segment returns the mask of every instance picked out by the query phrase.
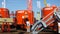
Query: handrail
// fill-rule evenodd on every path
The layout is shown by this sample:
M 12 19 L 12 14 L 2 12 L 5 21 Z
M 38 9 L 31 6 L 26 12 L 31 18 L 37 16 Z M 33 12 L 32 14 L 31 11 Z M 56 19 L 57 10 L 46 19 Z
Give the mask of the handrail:
M 48 21 L 52 19 L 53 18 L 50 18 L 51 16 L 50 15 L 54 13 L 54 11 L 53 11 L 50 13 L 41 20 L 40 20 L 33 25 L 31 30 L 36 32 L 37 33 L 43 30 L 45 28 L 40 28 L 42 29 L 38 31 L 34 31 L 38 28 L 37 27 L 36 28 L 37 24 L 41 23 L 45 26 L 47 27 L 49 25 L 54 22 L 54 18 L 50 23 L 46 24 Z M 44 20 L 45 19 L 48 17 L 48 15 L 50 19 L 48 19 L 47 20 L 45 23 Z M 41 25 L 41 27 L 42 27 L 42 26 Z

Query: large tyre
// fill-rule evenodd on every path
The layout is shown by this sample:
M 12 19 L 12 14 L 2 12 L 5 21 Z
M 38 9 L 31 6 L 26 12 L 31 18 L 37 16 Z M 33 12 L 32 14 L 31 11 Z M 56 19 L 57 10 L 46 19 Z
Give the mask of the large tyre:
M 14 25 L 10 25 L 10 26 L 12 29 L 16 27 Z
M 17 25 L 16 28 L 16 30 L 20 30 L 20 25 Z

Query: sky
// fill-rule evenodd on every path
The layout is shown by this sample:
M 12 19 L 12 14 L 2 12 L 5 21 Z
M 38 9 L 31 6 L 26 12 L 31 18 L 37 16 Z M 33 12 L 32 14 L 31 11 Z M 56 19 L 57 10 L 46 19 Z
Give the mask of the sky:
M 7 8 L 11 11 L 9 12 L 14 11 L 15 12 L 17 10 L 23 10 L 27 9 L 27 0 L 6 0 L 6 8 Z M 32 9 L 34 12 L 35 18 L 38 11 L 40 11 L 42 10 L 37 7 L 37 2 L 38 0 L 37 0 L 33 0 L 32 3 L 33 9 Z M 47 4 L 53 5 L 60 6 L 60 0 L 46 0 Z M 44 4 L 44 0 L 40 0 L 38 1 L 40 1 L 40 6 L 42 9 L 45 5 Z M 2 7 L 2 4 L 3 0 L 0 0 L 0 7 Z

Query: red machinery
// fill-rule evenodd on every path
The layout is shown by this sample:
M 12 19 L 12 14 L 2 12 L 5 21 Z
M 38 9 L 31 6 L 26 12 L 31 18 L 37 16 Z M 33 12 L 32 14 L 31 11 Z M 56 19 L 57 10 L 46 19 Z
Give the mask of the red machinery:
M 9 10 L 5 8 L 0 8 L 0 17 L 5 18 L 9 18 L 10 17 L 9 14 Z
M 17 20 L 17 22 L 16 21 L 17 25 L 21 25 L 21 28 L 23 28 L 23 29 L 27 29 L 27 23 L 26 22 L 29 21 L 30 26 L 34 24 L 34 14 L 32 10 L 32 0 L 27 0 L 28 3 L 28 7 L 27 8 L 28 10 L 18 10 L 16 11 L 16 20 Z M 20 26 L 19 26 L 20 27 Z M 18 28 L 18 27 L 17 28 Z
M 27 0 L 28 4 L 28 5 L 27 9 L 30 10 L 32 10 L 32 0 Z
M 42 9 L 43 15 L 42 17 L 44 18 L 44 17 L 46 17 L 48 14 L 50 14 L 48 17 L 43 20 L 45 21 L 50 18 L 50 15 L 52 19 L 50 20 L 50 21 L 47 22 L 47 24 L 52 21 L 51 20 L 55 19 L 53 17 L 54 16 L 54 10 L 56 9 L 57 10 L 56 8 L 58 8 L 54 5 L 50 7 L 46 7 Z M 56 31 L 55 26 L 56 26 L 56 22 L 55 22 L 49 25 L 51 29 L 52 29 Z M 52 28 L 52 27 L 54 27 Z M 50 13 L 51 13 L 51 14 Z M 54 29 L 53 28 L 54 28 Z
M 22 25 L 24 29 L 25 28 L 26 30 L 26 21 L 29 21 L 31 26 L 32 25 L 34 24 L 34 15 L 33 11 L 27 10 L 18 10 L 17 12 L 16 10 L 16 15 L 17 23 L 16 21 L 17 25 Z
M 5 8 L 0 8 L 0 18 L 9 18 L 10 17 L 9 14 L 9 10 Z M 2 28 L 1 28 L 3 32 L 5 29 L 5 25 L 7 28 L 6 30 L 9 31 L 10 30 L 10 26 L 9 23 L 5 22 L 2 23 Z M 5 19 L 5 21 L 6 21 L 6 20 Z
M 55 25 L 52 25 L 52 22 L 53 24 L 58 22 L 55 21 L 56 20 L 54 16 L 55 14 L 54 13 L 57 12 L 57 9 L 56 9 L 57 7 L 56 6 L 52 6 L 52 7 L 46 7 L 42 9 L 42 19 L 37 22 L 32 26 L 32 28 L 31 28 L 33 34 L 37 34 L 42 31 L 42 30 L 48 26 L 49 27 L 49 26 L 52 26 L 55 27 L 57 29 L 56 27 L 57 27 L 56 24 Z M 54 31 L 58 31 L 53 29 Z M 37 30 L 37 29 L 39 29 Z M 55 26 L 56 26 L 56 27 Z

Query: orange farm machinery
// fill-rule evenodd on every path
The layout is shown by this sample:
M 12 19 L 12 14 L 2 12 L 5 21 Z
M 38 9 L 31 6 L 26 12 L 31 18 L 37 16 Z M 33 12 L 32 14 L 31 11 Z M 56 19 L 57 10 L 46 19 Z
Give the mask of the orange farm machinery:
M 28 33 L 29 32 L 30 32 L 31 29 L 32 33 L 33 34 L 37 34 L 44 29 L 48 27 L 49 28 L 55 31 L 57 31 L 57 29 L 58 29 L 56 25 L 58 25 L 56 24 L 60 22 L 60 16 L 59 18 L 60 14 L 57 7 L 55 5 L 51 6 L 47 6 L 43 8 L 42 7 L 41 13 L 42 11 L 42 18 L 41 16 L 42 19 L 35 22 L 34 17 L 34 12 L 32 10 L 32 0 L 28 0 L 28 9 L 26 10 L 17 10 L 15 14 L 10 14 L 8 9 L 4 8 L 0 8 L 0 18 L 1 30 L 4 31 L 10 31 L 11 27 L 11 25 L 16 27 L 16 29 L 21 29 L 19 28 L 24 29 L 26 29 Z M 13 18 L 9 17 L 12 15 Z M 56 26 L 56 27 L 55 28 L 55 26 Z M 54 28 L 51 28 L 52 27 Z M 37 30 L 39 31 L 36 31 Z
M 10 17 L 9 10 L 5 8 L 0 8 L 0 24 L 2 24 L 1 28 L 3 32 L 4 31 L 9 31 L 10 29 L 10 23 L 8 23 L 13 21 L 11 21 L 12 19 Z
M 20 28 L 25 28 L 26 29 L 27 28 L 26 23 L 28 20 L 31 26 L 32 25 L 34 24 L 34 15 L 33 11 L 27 10 L 17 10 L 16 13 L 16 21 L 17 19 L 16 24 L 20 26 L 22 27 Z M 17 27 L 18 27 L 18 26 L 17 25 Z

